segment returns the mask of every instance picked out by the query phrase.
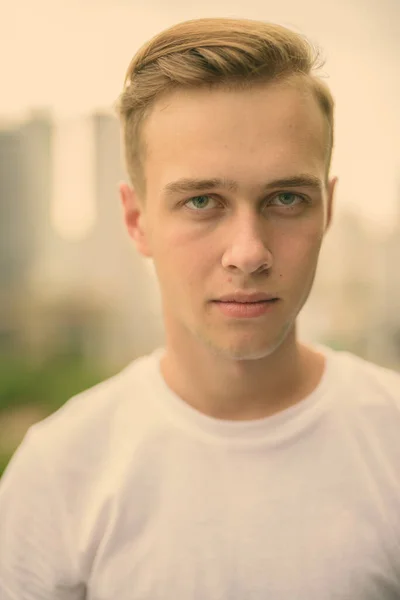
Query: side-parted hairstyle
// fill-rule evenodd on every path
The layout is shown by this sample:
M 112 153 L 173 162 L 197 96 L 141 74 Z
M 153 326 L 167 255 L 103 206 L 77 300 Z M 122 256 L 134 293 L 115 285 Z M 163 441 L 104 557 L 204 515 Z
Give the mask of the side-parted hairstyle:
M 330 166 L 333 145 L 334 119 L 334 101 L 327 85 L 314 72 L 324 64 L 317 49 L 303 36 L 279 25 L 247 19 L 204 18 L 180 23 L 161 32 L 141 47 L 129 64 L 122 91 L 116 103 L 115 108 L 121 124 L 126 169 L 133 185 L 144 192 L 145 183 L 142 179 L 142 164 L 144 149 L 141 137 L 141 128 L 155 101 L 162 95 L 175 89 L 186 88 L 226 86 L 236 88 L 249 87 L 258 82 L 268 82 L 300 76 L 314 95 L 327 121 L 327 174 Z

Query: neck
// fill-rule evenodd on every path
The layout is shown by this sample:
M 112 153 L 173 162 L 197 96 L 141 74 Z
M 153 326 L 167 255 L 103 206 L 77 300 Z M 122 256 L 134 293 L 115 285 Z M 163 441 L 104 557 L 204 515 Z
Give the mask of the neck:
M 285 409 L 305 398 L 317 387 L 324 369 L 324 357 L 296 340 L 296 328 L 274 352 L 263 358 L 252 360 L 236 360 L 211 351 L 208 347 L 193 339 L 191 346 L 174 344 L 167 340 L 166 351 L 161 361 L 161 370 L 166 383 L 179 397 L 204 414 L 217 418 L 231 420 L 247 420 L 263 418 Z

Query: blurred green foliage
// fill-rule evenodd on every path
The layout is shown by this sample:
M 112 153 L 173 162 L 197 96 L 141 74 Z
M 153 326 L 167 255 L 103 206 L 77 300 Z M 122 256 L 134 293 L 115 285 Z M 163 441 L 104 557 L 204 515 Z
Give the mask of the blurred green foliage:
M 0 411 L 18 406 L 30 405 L 34 404 L 45 411 L 51 412 L 57 409 L 69 398 L 75 394 L 98 383 L 110 375 L 104 369 L 94 365 L 90 365 L 77 356 L 65 355 L 52 358 L 40 366 L 36 366 L 29 361 L 21 358 L 10 358 L 1 361 L 0 370 Z
M 26 406 L 36 406 L 44 416 L 48 416 L 62 406 L 69 398 L 109 377 L 112 373 L 108 372 L 105 368 L 98 365 L 90 364 L 78 355 L 60 354 L 39 365 L 35 365 L 31 360 L 21 357 L 6 357 L 0 361 L 0 416 L 10 409 L 19 408 Z M 0 453 L 0 475 L 2 474 L 15 449 L 11 447 L 9 452 Z
M 9 454 L 0 454 L 0 478 L 3 473 L 11 457 L 11 456 L 10 452 Z

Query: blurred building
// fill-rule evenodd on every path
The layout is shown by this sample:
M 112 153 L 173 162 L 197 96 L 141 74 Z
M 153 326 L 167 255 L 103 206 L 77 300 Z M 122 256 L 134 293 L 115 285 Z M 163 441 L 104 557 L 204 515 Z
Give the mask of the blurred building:
M 379 248 L 380 266 L 381 275 L 379 293 L 377 294 L 375 328 L 373 334 L 376 345 L 376 353 L 384 363 L 400 371 L 400 247 L 400 189 L 399 196 L 397 218 L 393 226 L 392 233 Z
M 388 235 L 368 230 L 361 217 L 351 212 L 342 211 L 335 215 L 331 228 L 327 233 L 322 248 L 314 287 L 302 316 L 302 328 L 307 338 L 324 341 L 335 347 L 347 349 L 374 362 L 400 370 L 400 273 L 398 269 L 400 258 L 400 218 L 392 233 Z
M 34 312 L 29 330 L 37 353 L 45 358 L 57 351 L 77 354 L 110 367 L 117 367 L 149 351 L 162 342 L 162 330 L 156 282 L 149 265 L 134 250 L 124 229 L 118 194 L 118 182 L 125 178 L 120 153 L 119 128 L 115 117 L 105 114 L 96 114 L 89 117 L 72 118 L 57 122 L 54 129 L 53 160 L 52 168 L 53 178 L 52 206 L 47 205 L 46 216 L 42 221 L 50 224 L 51 233 L 43 241 L 30 275 L 30 295 L 33 300 Z
M 31 304 L 29 293 L 29 278 L 43 246 L 43 242 L 50 231 L 48 212 L 50 201 L 51 177 L 51 154 L 52 124 L 46 111 L 33 112 L 29 121 L 21 125 L 12 124 L 4 125 L 0 132 L 0 343 L 2 352 L 21 352 L 26 346 L 26 326 L 30 320 L 29 315 Z
M 0 206 L 0 289 L 3 296 L 5 292 L 10 293 L 14 288 L 19 286 L 24 279 L 31 263 L 32 233 L 28 226 L 30 220 L 25 217 L 28 209 L 23 188 L 25 179 L 22 174 L 23 160 L 23 149 L 21 137 L 21 132 L 17 129 L 9 128 L 0 131 L 0 179 L 1 183 Z

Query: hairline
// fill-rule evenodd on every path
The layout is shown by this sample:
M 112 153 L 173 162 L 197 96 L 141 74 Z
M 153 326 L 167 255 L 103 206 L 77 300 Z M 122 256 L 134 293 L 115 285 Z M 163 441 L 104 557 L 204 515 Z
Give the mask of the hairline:
M 136 182 L 130 181 L 137 192 L 144 200 L 146 196 L 146 182 L 144 178 L 144 167 L 143 163 L 146 155 L 146 143 L 144 139 L 144 127 L 147 121 L 160 101 L 179 91 L 208 89 L 213 90 L 225 89 L 232 92 L 265 86 L 284 84 L 290 85 L 297 81 L 301 81 L 304 90 L 311 94 L 324 119 L 327 130 L 325 134 L 329 138 L 325 151 L 327 153 L 325 178 L 328 183 L 333 147 L 333 127 L 324 111 L 313 84 L 317 78 L 310 73 L 287 72 L 273 76 L 263 76 L 246 79 L 242 77 L 225 79 L 221 81 L 202 83 L 191 85 L 172 85 L 162 92 L 156 95 L 149 104 L 145 107 L 136 124 L 130 124 L 131 127 L 136 127 L 136 145 L 137 151 L 136 155 L 137 167 L 133 169 L 138 175 Z M 125 128 L 129 126 L 129 120 L 126 121 Z

